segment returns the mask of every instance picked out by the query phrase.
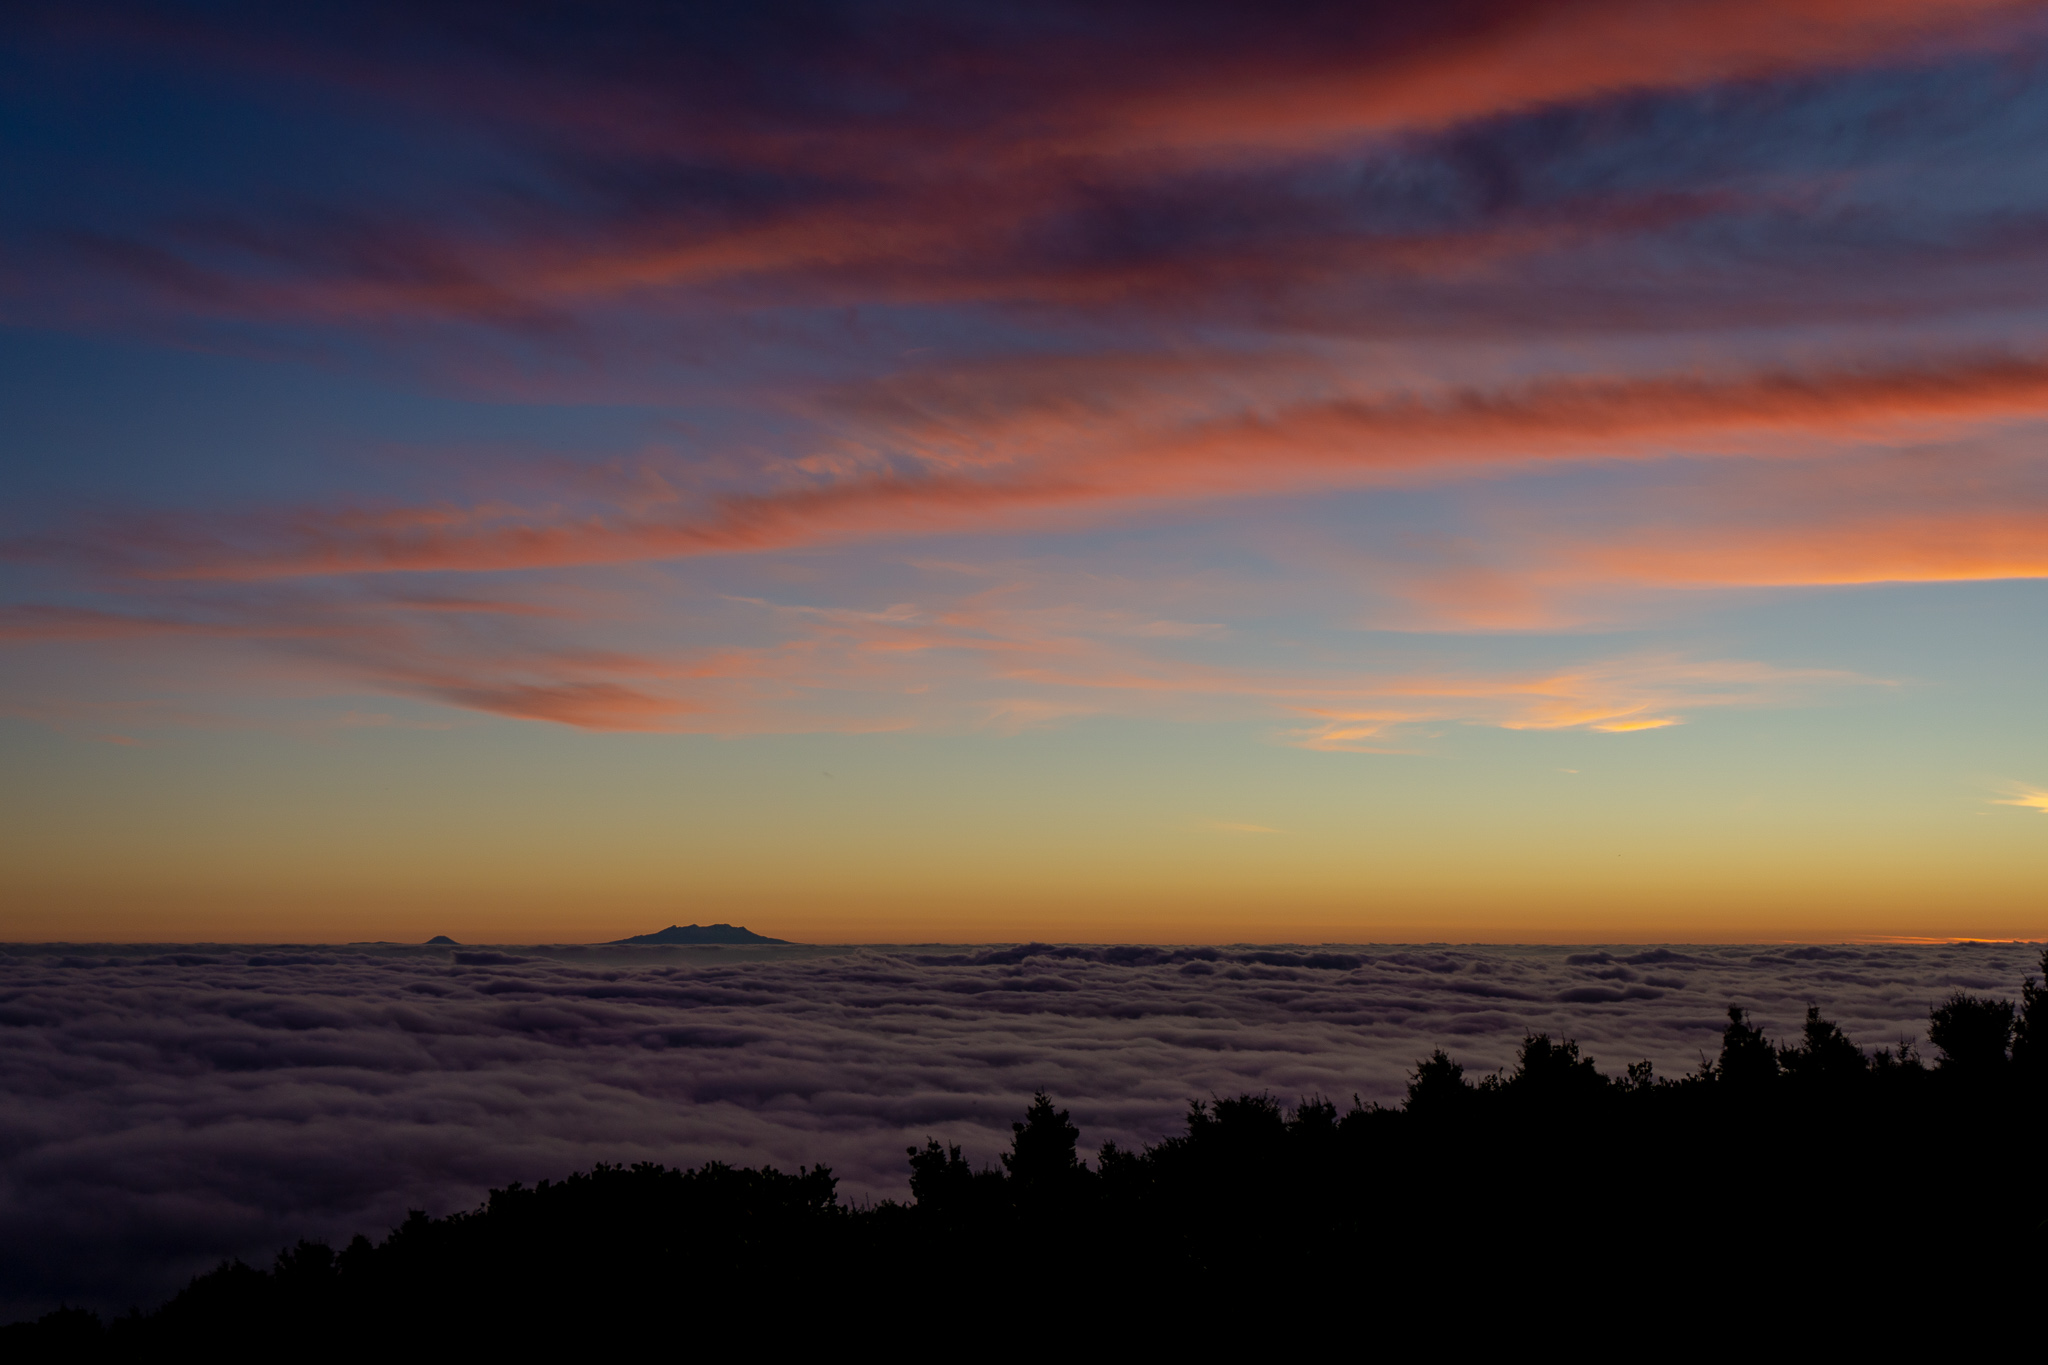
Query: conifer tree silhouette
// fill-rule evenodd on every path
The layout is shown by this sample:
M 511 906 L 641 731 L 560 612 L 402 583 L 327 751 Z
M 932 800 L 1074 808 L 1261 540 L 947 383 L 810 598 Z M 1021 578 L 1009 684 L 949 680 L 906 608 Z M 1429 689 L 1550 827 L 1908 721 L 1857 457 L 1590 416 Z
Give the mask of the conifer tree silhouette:
M 1723 1034 L 1723 1045 L 1714 1073 L 1719 1082 L 1746 1092 L 1755 1092 L 1769 1086 L 1779 1075 L 1779 1054 L 1759 1026 L 1751 1025 L 1746 1010 L 1731 1004 L 1728 1009 L 1729 1023 Z

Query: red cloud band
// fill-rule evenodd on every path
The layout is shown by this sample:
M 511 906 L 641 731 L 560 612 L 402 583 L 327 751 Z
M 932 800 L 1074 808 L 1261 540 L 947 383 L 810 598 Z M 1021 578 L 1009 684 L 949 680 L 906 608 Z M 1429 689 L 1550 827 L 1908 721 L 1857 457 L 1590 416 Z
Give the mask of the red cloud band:
M 1205 414 L 1193 394 L 1124 396 L 1103 412 L 1077 415 L 1028 404 L 966 414 L 927 409 L 861 436 L 876 447 L 917 451 L 929 474 L 890 472 L 815 480 L 780 490 L 718 498 L 695 510 L 527 517 L 503 506 L 294 513 L 228 536 L 198 537 L 189 529 L 122 548 L 154 558 L 142 569 L 154 577 L 244 581 L 321 575 L 434 571 L 490 572 L 759 551 L 868 538 L 1015 529 L 1146 504 L 1271 495 L 1574 461 L 1659 459 L 1675 454 L 1780 456 L 1955 435 L 1971 429 L 2048 415 L 2048 362 L 2010 357 L 1974 357 L 1913 366 L 1708 378 L 1681 376 L 1548 382 L 1517 389 L 1307 402 L 1260 413 Z M 237 548 L 250 535 L 268 547 Z

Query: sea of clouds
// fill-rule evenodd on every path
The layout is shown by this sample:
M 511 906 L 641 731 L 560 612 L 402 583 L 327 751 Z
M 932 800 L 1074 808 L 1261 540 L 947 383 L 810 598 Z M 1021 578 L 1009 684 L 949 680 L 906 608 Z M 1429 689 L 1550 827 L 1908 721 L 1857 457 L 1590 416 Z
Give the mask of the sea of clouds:
M 1573 1037 L 1611 1074 L 1642 1057 L 1677 1075 L 1715 1049 L 1729 1003 L 1741 1003 L 1776 1036 L 1793 1034 L 1811 1001 L 1868 1048 L 1922 1038 L 1930 1005 L 1955 988 L 2013 996 L 2040 953 L 2027 945 L 1577 948 L 1479 947 L 492 949 L 11 946 L 0 957 L 0 1322 L 41 1311 L 62 1299 L 110 1310 L 155 1303 L 225 1255 L 260 1262 L 297 1237 L 378 1236 L 415 1207 L 439 1214 L 475 1205 L 491 1186 L 557 1176 L 600 1162 L 830 1164 L 853 1200 L 906 1195 L 905 1147 L 936 1135 L 992 1163 L 1034 1089 L 1071 1109 L 1086 1144 L 1142 1144 L 1179 1129 L 1189 1099 L 1248 1091 L 1396 1102 L 1415 1059 L 1442 1045 L 1479 1074 L 1509 1064 L 1525 1031 Z

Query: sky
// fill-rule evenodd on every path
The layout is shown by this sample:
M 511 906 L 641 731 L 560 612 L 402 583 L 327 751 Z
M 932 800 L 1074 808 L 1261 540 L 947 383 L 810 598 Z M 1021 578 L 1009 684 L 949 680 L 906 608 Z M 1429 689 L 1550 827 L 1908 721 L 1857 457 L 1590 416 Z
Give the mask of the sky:
M 36 4 L 0 20 L 0 937 L 29 940 L 582 942 L 712 920 L 811 942 L 1684 942 L 2048 936 L 2048 452 L 2048 6 L 1987 0 L 1573 0 L 1569 3 L 1247 4 Z

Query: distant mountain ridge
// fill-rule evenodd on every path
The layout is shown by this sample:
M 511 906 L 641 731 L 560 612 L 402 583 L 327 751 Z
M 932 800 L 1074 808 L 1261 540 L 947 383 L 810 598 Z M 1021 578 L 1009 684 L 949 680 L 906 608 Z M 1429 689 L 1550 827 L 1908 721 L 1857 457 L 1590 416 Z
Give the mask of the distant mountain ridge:
M 701 926 L 694 924 L 687 926 L 672 926 L 657 932 L 610 941 L 609 945 L 686 945 L 785 944 L 790 941 L 755 934 L 744 927 L 723 923 Z

